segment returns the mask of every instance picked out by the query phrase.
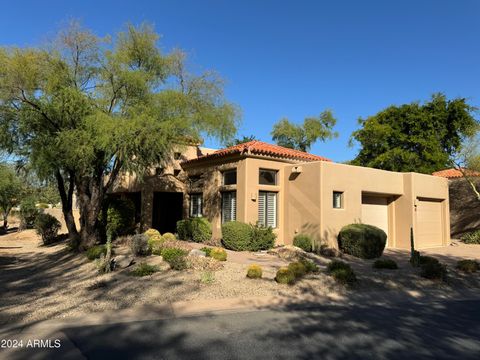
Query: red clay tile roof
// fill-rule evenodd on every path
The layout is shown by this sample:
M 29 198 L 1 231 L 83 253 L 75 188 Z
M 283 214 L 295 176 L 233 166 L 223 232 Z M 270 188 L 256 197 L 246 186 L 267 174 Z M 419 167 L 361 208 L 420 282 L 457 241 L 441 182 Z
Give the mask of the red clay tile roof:
M 463 176 L 462 172 L 460 170 L 453 168 L 449 169 L 438 171 L 431 174 L 434 176 L 449 178 L 459 178 Z M 475 177 L 480 176 L 480 172 L 476 172 L 471 170 L 465 169 L 464 168 L 464 172 L 465 172 L 467 176 L 471 176 Z
M 256 140 L 236 145 L 223 149 L 218 150 L 210 154 L 198 157 L 198 158 L 185 161 L 184 163 L 191 163 L 199 160 L 219 158 L 229 155 L 236 154 L 249 154 L 270 156 L 297 160 L 312 161 L 331 161 L 330 159 L 312 154 L 264 142 Z

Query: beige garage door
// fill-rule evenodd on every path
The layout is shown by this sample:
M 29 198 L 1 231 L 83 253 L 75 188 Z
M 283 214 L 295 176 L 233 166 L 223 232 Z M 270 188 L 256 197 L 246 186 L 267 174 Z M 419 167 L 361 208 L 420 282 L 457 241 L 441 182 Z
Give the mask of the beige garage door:
M 366 224 L 373 225 L 385 231 L 388 237 L 389 226 L 388 223 L 388 198 L 384 197 L 376 196 L 362 195 L 362 223 Z M 387 246 L 388 244 L 388 238 L 387 239 Z
M 443 225 L 442 206 L 442 202 L 437 200 L 419 198 L 417 201 L 416 220 L 417 229 L 416 234 L 415 242 L 418 248 L 424 248 L 442 246 L 443 244 Z

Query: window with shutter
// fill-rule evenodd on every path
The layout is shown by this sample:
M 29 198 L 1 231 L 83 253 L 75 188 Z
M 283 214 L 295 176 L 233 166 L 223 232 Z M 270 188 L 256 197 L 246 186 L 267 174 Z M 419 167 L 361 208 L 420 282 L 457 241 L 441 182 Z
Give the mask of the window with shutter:
M 236 192 L 226 192 L 222 193 L 222 223 L 224 223 L 230 221 L 235 221 L 236 219 Z
M 202 194 L 191 194 L 190 197 L 190 217 L 200 217 L 203 215 L 202 202 Z
M 258 199 L 258 220 L 261 226 L 269 226 L 273 228 L 277 227 L 277 192 L 268 192 L 260 191 Z

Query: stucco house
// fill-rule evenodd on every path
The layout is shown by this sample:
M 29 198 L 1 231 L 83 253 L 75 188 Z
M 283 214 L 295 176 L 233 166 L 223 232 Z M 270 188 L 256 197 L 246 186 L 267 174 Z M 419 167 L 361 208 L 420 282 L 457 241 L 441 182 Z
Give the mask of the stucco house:
M 133 176 L 126 174 L 116 187 L 115 192 L 134 198 L 139 207 L 139 216 L 143 226 L 157 228 L 160 232 L 175 231 L 176 221 L 189 216 L 205 216 L 213 223 L 213 237 L 221 238 L 221 223 L 234 220 L 250 223 L 259 223 L 273 227 L 277 235 L 277 244 L 291 244 L 296 234 L 305 233 L 311 235 L 317 243 L 336 247 L 338 233 L 344 225 L 357 222 L 375 225 L 383 229 L 388 234 L 387 247 L 410 249 L 410 228 L 413 227 L 417 249 L 449 245 L 450 235 L 448 181 L 444 178 L 414 173 L 400 173 L 335 163 L 323 157 L 258 141 L 252 141 L 224 149 L 214 150 L 191 145 L 185 146 L 182 152 L 175 153 L 170 164 L 164 168 L 155 169 L 144 181 L 139 181 Z
M 451 232 L 451 237 L 460 237 L 462 234 L 480 229 L 480 202 L 477 197 L 470 184 L 465 178 L 460 170 L 451 168 L 435 172 L 431 175 L 448 179 L 449 187 L 449 196 Z M 475 185 L 477 189 L 480 189 L 480 173 L 466 169 L 463 169 L 464 172 Z

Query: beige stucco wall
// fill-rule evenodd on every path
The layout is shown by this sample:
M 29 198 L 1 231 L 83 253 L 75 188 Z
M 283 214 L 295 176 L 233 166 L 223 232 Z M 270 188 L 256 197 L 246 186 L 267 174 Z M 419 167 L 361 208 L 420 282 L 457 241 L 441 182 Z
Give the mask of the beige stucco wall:
M 292 170 L 296 165 L 286 166 L 284 174 L 286 186 L 285 191 L 286 201 L 284 238 L 286 243 L 291 243 L 295 235 L 299 233 L 311 234 L 318 244 L 327 244 L 331 246 L 337 246 L 337 236 L 342 227 L 348 224 L 361 222 L 362 216 L 362 194 L 375 195 L 381 195 L 388 199 L 388 213 L 389 223 L 388 246 L 396 248 L 410 248 L 410 226 L 416 230 L 415 201 L 418 197 L 441 199 L 444 222 L 444 232 L 443 245 L 448 244 L 450 240 L 448 234 L 449 223 L 448 216 L 448 183 L 439 178 L 426 175 L 411 173 L 406 174 L 348 165 L 326 162 L 311 163 L 301 164 L 302 172 L 296 176 L 292 176 Z M 336 209 L 332 207 L 334 190 L 343 192 L 344 205 L 342 209 Z

